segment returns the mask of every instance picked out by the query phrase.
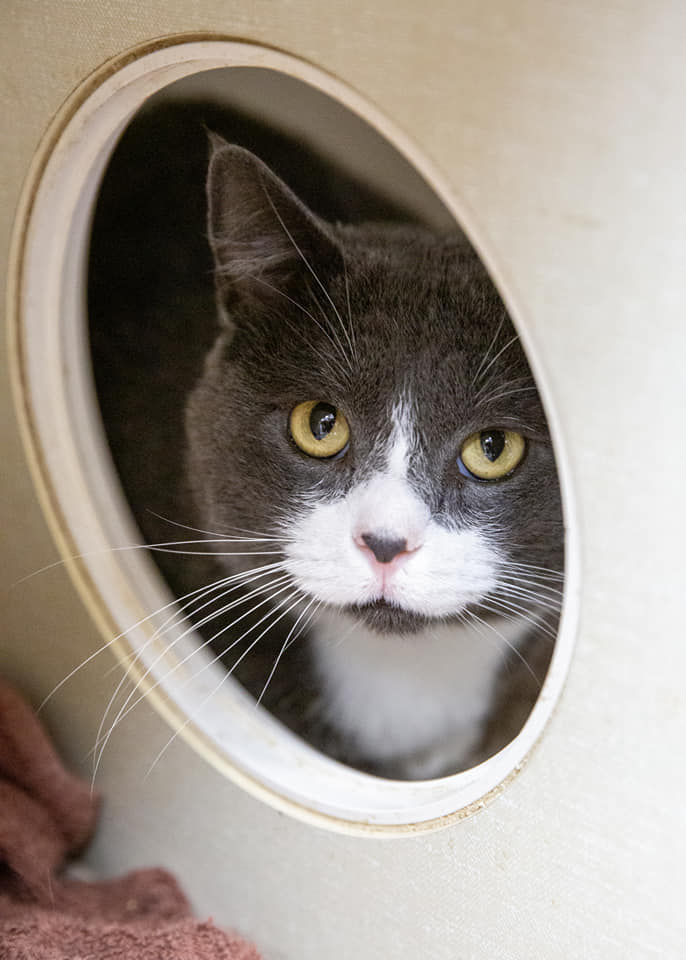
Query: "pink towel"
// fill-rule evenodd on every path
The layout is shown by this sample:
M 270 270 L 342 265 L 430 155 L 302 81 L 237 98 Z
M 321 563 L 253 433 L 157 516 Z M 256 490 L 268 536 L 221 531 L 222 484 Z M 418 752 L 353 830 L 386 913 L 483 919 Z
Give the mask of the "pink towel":
M 178 960 L 260 960 L 255 948 L 241 938 L 217 928 L 210 922 L 201 923 L 191 918 L 188 902 L 172 875 L 160 869 L 141 870 L 114 880 L 88 883 L 59 874 L 66 858 L 82 849 L 94 829 L 99 803 L 88 785 L 66 772 L 33 712 L 12 688 L 0 680 L 0 959 L 5 960 Z

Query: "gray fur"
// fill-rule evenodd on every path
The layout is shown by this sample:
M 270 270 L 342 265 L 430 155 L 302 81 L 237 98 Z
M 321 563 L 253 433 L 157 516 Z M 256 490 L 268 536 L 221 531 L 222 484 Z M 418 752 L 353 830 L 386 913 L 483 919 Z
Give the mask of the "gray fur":
M 215 254 L 217 302 L 226 321 L 188 405 L 186 420 L 188 443 L 187 471 L 204 528 L 225 531 L 240 527 L 261 531 L 287 530 L 290 517 L 306 497 L 338 498 L 378 463 L 377 439 L 389 422 L 392 406 L 404 394 L 412 397 L 419 443 L 411 459 L 410 480 L 441 524 L 456 528 L 473 524 L 486 525 L 511 561 L 560 570 L 562 562 L 562 526 L 558 484 L 545 416 L 523 351 L 500 298 L 473 249 L 461 235 L 438 237 L 418 227 L 328 225 L 314 217 L 260 161 L 241 149 L 215 140 L 208 181 L 210 243 Z M 343 410 L 354 427 L 348 453 L 337 461 L 319 461 L 299 452 L 288 435 L 289 410 L 307 398 L 321 398 Z M 498 426 L 519 431 L 527 438 L 527 457 L 511 477 L 491 484 L 464 478 L 456 466 L 461 443 L 475 430 Z M 376 630 L 413 633 L 422 623 L 420 617 L 384 604 L 373 604 L 353 611 Z M 247 569 L 258 561 L 243 557 L 222 561 L 230 570 Z

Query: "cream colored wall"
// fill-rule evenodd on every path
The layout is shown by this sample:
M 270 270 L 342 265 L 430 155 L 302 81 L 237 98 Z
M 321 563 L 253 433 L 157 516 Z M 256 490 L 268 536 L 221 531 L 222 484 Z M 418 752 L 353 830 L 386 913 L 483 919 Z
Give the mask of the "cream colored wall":
M 149 762 L 170 734 L 155 714 L 136 710 L 107 752 L 98 780 L 108 799 L 92 861 L 108 873 L 157 862 L 181 872 L 200 912 L 234 924 L 256 938 L 269 958 L 533 958 L 680 957 L 685 940 L 683 865 L 686 845 L 683 677 L 686 673 L 681 608 L 684 587 L 683 432 L 685 340 L 686 134 L 683 122 L 685 6 L 673 2 L 461 2 L 383 0 L 335 4 L 160 0 L 61 4 L 5 0 L 0 45 L 0 106 L 4 122 L 1 207 L 3 264 L 20 185 L 40 136 L 63 99 L 92 69 L 129 46 L 174 31 L 211 30 L 281 46 L 330 70 L 365 94 L 421 145 L 471 212 L 471 230 L 514 301 L 547 379 L 577 503 L 583 567 L 579 640 L 568 683 L 551 723 L 524 771 L 486 810 L 435 835 L 395 841 L 353 839 L 324 832 L 277 814 L 225 781 L 178 740 L 148 777 Z M 37 700 L 99 641 L 65 576 L 55 569 L 5 592 L 0 663 Z M 2 570 L 7 584 L 55 558 L 19 449 L 4 365 L 2 369 Z M 91 746 L 108 687 L 100 666 L 64 687 L 45 715 L 74 762 Z

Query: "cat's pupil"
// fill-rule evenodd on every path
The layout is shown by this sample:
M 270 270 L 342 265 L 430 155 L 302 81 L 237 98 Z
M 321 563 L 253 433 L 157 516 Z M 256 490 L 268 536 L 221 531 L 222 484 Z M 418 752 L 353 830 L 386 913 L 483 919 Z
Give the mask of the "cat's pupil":
M 326 437 L 333 428 L 336 418 L 336 408 L 329 404 L 321 402 L 315 405 L 311 412 L 309 422 L 311 432 L 315 439 L 322 440 Z
M 501 454 L 505 445 L 505 435 L 503 431 L 482 431 L 480 435 L 480 440 L 482 451 L 489 461 L 495 462 Z

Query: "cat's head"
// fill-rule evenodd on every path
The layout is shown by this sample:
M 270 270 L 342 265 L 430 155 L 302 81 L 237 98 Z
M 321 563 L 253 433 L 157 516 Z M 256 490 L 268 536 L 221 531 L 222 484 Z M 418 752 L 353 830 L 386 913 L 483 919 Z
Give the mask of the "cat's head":
M 318 220 L 256 157 L 215 137 L 208 176 L 209 228 L 222 330 L 187 410 L 188 467 L 204 528 L 228 536 L 261 536 L 266 539 L 233 550 L 256 555 L 223 558 L 232 571 L 279 561 L 303 596 L 352 612 L 379 631 L 410 632 L 431 621 L 454 619 L 479 604 L 505 615 L 535 605 L 520 584 L 561 566 L 562 532 L 558 482 L 544 414 L 525 356 L 498 294 L 473 249 L 460 235 L 441 237 L 415 227 L 381 225 L 335 226 Z

